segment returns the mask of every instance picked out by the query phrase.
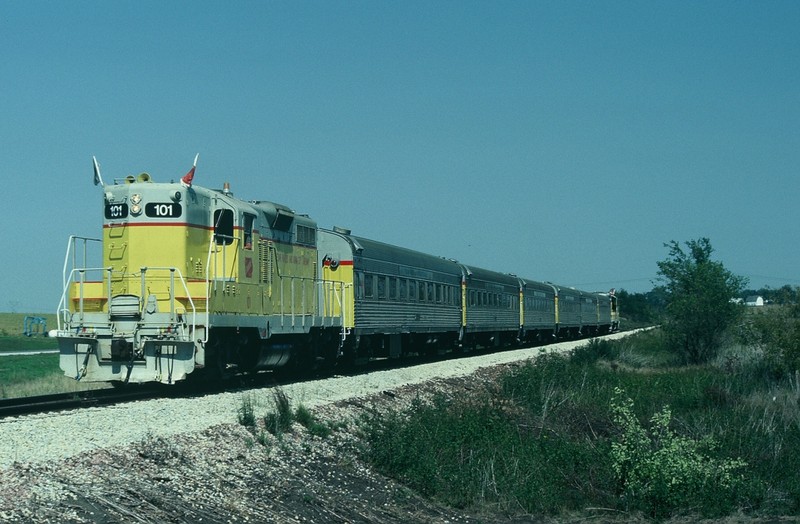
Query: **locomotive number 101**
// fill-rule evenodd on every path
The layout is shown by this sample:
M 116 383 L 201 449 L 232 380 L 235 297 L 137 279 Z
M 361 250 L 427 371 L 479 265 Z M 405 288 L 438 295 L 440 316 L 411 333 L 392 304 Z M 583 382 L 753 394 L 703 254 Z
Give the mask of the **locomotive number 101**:
M 169 203 L 147 203 L 145 207 L 145 213 L 147 217 L 164 218 L 173 218 L 180 217 L 182 212 L 182 206 L 177 203 L 171 202 Z

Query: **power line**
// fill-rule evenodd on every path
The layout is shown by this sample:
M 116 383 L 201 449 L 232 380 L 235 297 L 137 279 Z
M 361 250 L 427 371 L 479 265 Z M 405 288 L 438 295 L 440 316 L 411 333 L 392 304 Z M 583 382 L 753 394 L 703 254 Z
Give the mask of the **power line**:
M 656 277 L 641 277 L 643 278 L 623 279 L 615 280 L 611 281 L 593 282 L 574 284 L 574 286 L 592 287 L 597 286 L 618 285 L 627 283 L 644 282 L 652 282 Z
M 778 281 L 788 283 L 800 283 L 800 279 L 794 278 L 790 278 L 769 276 L 753 274 L 744 274 L 745 277 L 752 279 L 757 279 L 773 281 Z

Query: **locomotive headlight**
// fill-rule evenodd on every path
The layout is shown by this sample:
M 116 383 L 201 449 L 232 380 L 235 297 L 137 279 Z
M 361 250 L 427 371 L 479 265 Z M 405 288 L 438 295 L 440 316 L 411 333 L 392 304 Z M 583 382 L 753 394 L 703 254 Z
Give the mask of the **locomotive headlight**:
M 130 209 L 131 214 L 137 216 L 141 214 L 142 210 L 141 205 L 139 204 L 133 204 Z
M 133 194 L 131 197 L 131 203 L 134 204 L 140 204 L 142 199 L 141 195 L 139 194 Z

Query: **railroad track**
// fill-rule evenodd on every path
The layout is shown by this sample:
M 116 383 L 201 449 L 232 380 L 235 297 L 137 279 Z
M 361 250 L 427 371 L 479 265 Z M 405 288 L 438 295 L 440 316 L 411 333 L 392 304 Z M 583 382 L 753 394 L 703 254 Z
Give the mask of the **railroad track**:
M 244 391 L 274 386 L 279 386 L 343 374 L 347 376 L 364 375 L 376 371 L 397 369 L 426 363 L 453 360 L 466 355 L 454 352 L 449 354 L 422 357 L 414 356 L 399 360 L 389 359 L 381 359 L 362 365 L 343 370 L 293 375 L 286 375 L 271 373 L 263 373 L 237 375 L 221 381 L 213 382 L 184 382 L 169 386 L 154 384 L 130 385 L 122 388 L 100 389 L 78 392 L 9 399 L 0 399 L 0 419 L 8 417 L 112 405 L 127 402 L 160 398 L 174 398 L 199 396 L 227 391 Z M 471 351 L 465 356 L 477 356 L 504 352 L 491 348 L 483 348 Z M 551 344 L 544 344 L 540 347 L 545 347 Z
M 20 398 L 0 399 L 0 419 L 7 417 L 68 410 L 89 407 L 111 405 L 123 402 L 166 396 L 163 390 L 159 391 L 155 388 L 136 387 L 123 390 L 107 389 L 102 389 L 80 392 L 44 395 Z
M 199 396 L 227 391 L 243 391 L 273 386 L 279 386 L 319 378 L 324 375 L 315 374 L 282 376 L 271 373 L 261 373 L 254 375 L 238 375 L 216 382 L 186 382 L 169 386 L 158 384 L 131 385 L 120 388 L 97 389 L 77 392 L 53 394 L 16 398 L 0 399 L 0 419 L 17 416 L 57 412 L 118 404 L 140 400 Z M 379 370 L 403 367 L 420 363 L 420 359 L 413 358 L 403 362 L 378 361 L 346 371 L 346 375 L 357 375 Z M 323 376 L 334 376 L 329 372 Z
M 133 384 L 119 388 L 97 389 L 78 392 L 53 394 L 18 398 L 0 399 L 0 419 L 8 417 L 73 410 L 94 407 L 107 406 L 129 402 L 162 398 L 186 398 L 229 391 L 240 391 L 284 384 L 295 381 L 302 381 L 303 377 L 287 377 L 277 380 L 273 374 L 262 373 L 257 375 L 245 376 L 235 376 L 228 379 L 215 382 L 185 382 L 168 386 L 161 384 Z

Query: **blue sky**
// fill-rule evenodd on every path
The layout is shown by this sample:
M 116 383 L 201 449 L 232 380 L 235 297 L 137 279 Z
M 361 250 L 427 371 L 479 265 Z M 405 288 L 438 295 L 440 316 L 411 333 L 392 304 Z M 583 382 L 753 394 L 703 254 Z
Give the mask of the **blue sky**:
M 54 312 L 61 292 L 61 272 L 68 235 L 99 236 L 102 217 L 102 191 L 92 185 L 91 157 L 96 154 L 106 180 L 147 171 L 157 181 L 175 180 L 187 171 L 196 153 L 201 154 L 194 183 L 218 188 L 227 180 L 240 198 L 278 201 L 315 218 L 322 227 L 347 226 L 357 234 L 505 272 L 591 289 L 650 290 L 667 242 L 710 237 L 718 259 L 735 273 L 749 277 L 752 286 L 800 285 L 798 227 L 800 216 L 800 2 L 548 2 L 526 1 L 281 2 L 15 1 L 0 2 L 0 207 L 3 235 L 0 311 Z

